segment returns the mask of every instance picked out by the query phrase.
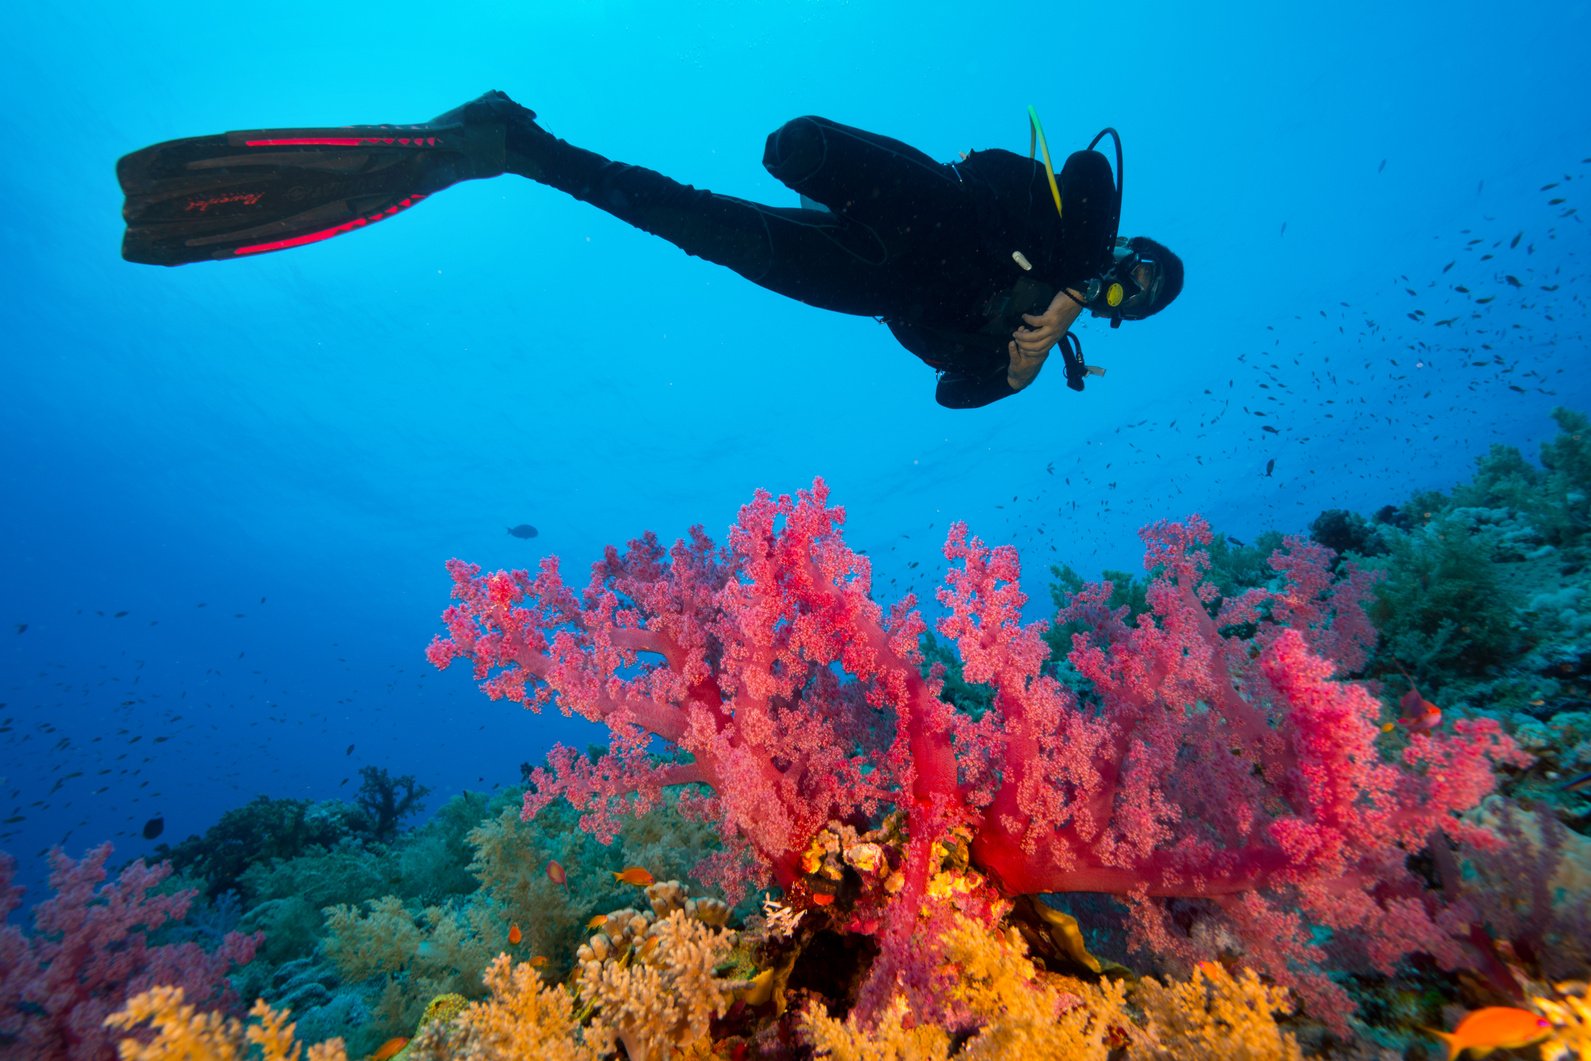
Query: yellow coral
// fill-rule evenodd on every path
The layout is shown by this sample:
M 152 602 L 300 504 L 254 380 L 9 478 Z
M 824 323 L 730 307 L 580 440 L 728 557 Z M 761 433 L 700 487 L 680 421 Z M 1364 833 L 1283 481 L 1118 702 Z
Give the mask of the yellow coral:
M 1218 1057 L 1239 1061 L 1295 1061 L 1303 1056 L 1295 1039 L 1276 1025 L 1275 1014 L 1290 1014 L 1294 1008 L 1285 989 L 1264 985 L 1253 971 L 1246 968 L 1237 978 L 1216 962 L 1200 962 L 1189 981 L 1163 985 L 1148 977 L 1139 982 L 1133 996 L 1144 1012 L 1143 1029 L 1135 1034 L 1131 1058 L 1172 1059 Z
M 1535 1007 L 1554 1025 L 1551 1037 L 1539 1047 L 1542 1061 L 1591 1061 L 1591 987 L 1582 982 L 1554 984 L 1560 994 L 1556 998 L 1534 997 Z
M 180 987 L 155 987 L 129 999 L 124 1008 L 106 1019 L 105 1025 L 129 1031 L 148 1021 L 157 1034 L 146 1046 L 133 1038 L 122 1039 L 117 1049 L 120 1061 L 241 1061 L 249 1045 L 260 1046 L 262 1061 L 300 1061 L 304 1046 L 298 1043 L 287 1013 L 275 1011 L 260 999 L 249 1013 L 259 1023 L 248 1026 L 213 1012 L 200 1012 L 186 1002 Z M 339 1038 L 309 1047 L 307 1061 L 347 1061 L 345 1047 Z
M 1275 1012 L 1291 1012 L 1285 992 L 1264 986 L 1251 971 L 1236 979 L 1218 966 L 1200 968 L 1191 981 L 1163 986 L 1151 979 L 1142 980 L 1133 993 L 1145 1016 L 1138 1020 L 1129 1008 L 1125 982 L 1107 979 L 1095 984 L 1043 973 L 1027 958 L 1018 932 L 991 933 L 974 920 L 962 919 L 940 938 L 950 982 L 947 997 L 954 1008 L 982 1025 L 954 1056 L 959 1061 L 995 1061 L 1018 1057 L 1035 1061 L 1103 1061 L 1124 1056 L 1132 1061 L 1203 1061 L 1212 1057 L 1239 1061 L 1294 1061 L 1302 1056 L 1296 1041 L 1276 1025 Z M 945 1061 L 950 1045 L 942 1030 L 929 1026 L 909 1027 L 905 1001 L 898 996 L 874 1028 L 864 1029 L 853 1020 L 834 1021 L 820 1005 L 803 1015 L 802 1027 L 819 1056 L 844 1061 Z
M 679 909 L 658 921 L 610 919 L 607 929 L 619 921 L 621 946 L 582 946 L 577 977 L 580 994 L 595 1009 L 585 1042 L 603 1054 L 611 1051 L 615 1042 L 622 1043 L 631 1061 L 649 1061 L 675 1056 L 707 1056 L 711 1053 L 710 1020 L 727 1012 L 735 982 L 714 976 L 714 971 L 733 947 L 733 933 L 707 925 Z
M 491 964 L 483 978 L 490 993 L 487 999 L 469 1004 L 451 1021 L 436 1021 L 419 1030 L 404 1054 L 409 1061 L 521 1061 L 530 1057 L 543 1061 L 597 1061 L 599 1053 L 580 1043 L 573 999 L 564 987 L 544 985 L 537 969 L 527 963 L 514 964 L 506 954 L 500 954 Z
M 955 1056 L 960 1061 L 995 1061 L 1018 1057 L 1035 1061 L 1104 1061 L 1123 1040 L 1121 1029 L 1131 1021 L 1126 1014 L 1124 985 L 1107 981 L 1098 986 L 1042 975 L 1028 958 L 1018 933 L 995 934 L 972 919 L 962 918 L 941 939 L 950 984 L 947 996 L 953 1006 L 983 1025 Z M 873 1029 L 864 1029 L 853 1020 L 835 1021 L 820 1005 L 803 1015 L 802 1026 L 820 1056 L 843 1061 L 942 1061 L 950 1056 L 947 1033 L 932 1025 L 907 1026 L 906 1001 L 898 996 Z
M 907 1008 L 904 999 L 897 997 L 882 1016 L 874 1030 L 864 1033 L 851 1021 L 839 1021 L 829 1016 L 821 1004 L 803 1016 L 803 1029 L 814 1047 L 816 1056 L 842 1061 L 944 1061 L 949 1055 L 949 1037 L 943 1029 L 929 1025 L 905 1027 Z

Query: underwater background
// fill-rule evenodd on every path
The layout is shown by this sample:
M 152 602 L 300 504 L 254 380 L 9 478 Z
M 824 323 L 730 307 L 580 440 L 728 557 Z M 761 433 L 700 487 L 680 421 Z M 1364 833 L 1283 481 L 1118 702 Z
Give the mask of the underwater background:
M 440 674 L 423 657 L 448 595 L 447 559 L 521 569 L 557 554 L 575 585 L 604 549 L 651 530 L 668 543 L 697 523 L 719 539 L 757 489 L 789 494 L 823 477 L 886 606 L 912 591 L 932 619 L 950 522 L 1022 554 L 1032 619 L 1054 613 L 1043 583 L 1052 562 L 1089 577 L 1140 566 L 1139 526 L 1196 513 L 1243 542 L 1270 531 L 1301 535 L 1328 508 L 1364 514 L 1468 481 L 1493 444 L 1531 457 L 1561 432 L 1552 410 L 1588 411 L 1585 189 L 1591 170 L 1591 100 L 1581 66 L 1591 13 L 1585 5 L 1369 4 L 968 5 L 936 2 L 281 4 L 27 5 L 8 11 L 0 55 L 9 164 L 0 170 L 0 260 L 6 276 L 0 539 L 0 840 L 32 902 L 44 897 L 45 850 L 115 843 L 114 865 L 202 832 L 251 799 L 352 800 L 368 767 L 426 786 L 428 813 L 459 794 L 511 786 L 559 740 L 578 747 L 602 738 L 599 726 L 484 698 L 459 668 Z M 1183 256 L 1188 283 L 1172 312 L 1119 330 L 1079 324 L 1088 359 L 1109 371 L 1076 395 L 1054 369 L 1023 394 L 971 412 L 935 406 L 932 374 L 877 323 L 788 302 L 551 189 L 511 177 L 456 186 L 386 224 L 289 253 L 168 270 L 123 263 L 115 159 L 150 142 L 229 129 L 423 121 L 491 88 L 502 88 L 568 141 L 724 194 L 789 206 L 795 197 L 759 167 L 764 137 L 791 117 L 814 113 L 900 139 L 942 160 L 975 148 L 1027 149 L 1029 103 L 1061 155 L 1114 125 L 1125 145 L 1123 232 L 1152 234 Z

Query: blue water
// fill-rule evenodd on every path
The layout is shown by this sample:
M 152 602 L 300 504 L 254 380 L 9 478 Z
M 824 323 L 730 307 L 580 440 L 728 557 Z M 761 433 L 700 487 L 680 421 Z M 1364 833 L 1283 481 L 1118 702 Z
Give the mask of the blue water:
M 7 164 L 0 171 L 0 258 L 6 281 L 0 476 L 0 820 L 0 842 L 35 882 L 42 849 L 115 840 L 120 856 L 151 852 L 141 824 L 160 814 L 172 842 L 253 796 L 350 797 L 365 763 L 419 776 L 435 795 L 510 782 L 555 739 L 585 742 L 585 728 L 483 699 L 462 672 L 433 673 L 421 655 L 447 602 L 446 559 L 525 567 L 554 552 L 577 579 L 602 548 L 650 528 L 670 539 L 698 521 L 719 537 L 757 487 L 790 492 L 823 475 L 850 515 L 849 540 L 874 556 L 879 597 L 932 596 L 948 521 L 1024 550 L 1031 594 L 1045 602 L 1048 563 L 1136 568 L 1138 525 L 1199 511 L 1233 535 L 1302 530 L 1323 507 L 1372 508 L 1459 480 L 1493 441 L 1533 448 L 1552 433 L 1551 407 L 1591 408 L 1586 372 L 1586 227 L 1591 111 L 1582 62 L 1591 22 L 1587 6 L 1340 3 L 1306 16 L 1276 5 L 837 2 L 83 5 L 11 9 L 0 45 Z M 1154 235 L 1185 258 L 1188 287 L 1171 311 L 1135 327 L 1080 326 L 1088 358 L 1110 371 L 1076 395 L 1054 365 L 1029 391 L 976 412 L 936 407 L 932 374 L 872 320 L 827 314 L 780 298 L 552 190 L 512 177 L 455 187 L 384 225 L 301 250 L 233 263 L 161 269 L 122 262 L 116 157 L 157 140 L 237 128 L 424 120 L 492 87 L 505 89 L 571 142 L 728 194 L 789 206 L 795 197 L 759 167 L 764 136 L 790 117 L 813 112 L 902 139 L 944 160 L 977 146 L 1027 150 L 1026 106 L 1036 104 L 1057 153 L 1114 124 L 1126 144 L 1124 232 Z M 503 533 L 523 521 L 541 530 L 528 542 Z

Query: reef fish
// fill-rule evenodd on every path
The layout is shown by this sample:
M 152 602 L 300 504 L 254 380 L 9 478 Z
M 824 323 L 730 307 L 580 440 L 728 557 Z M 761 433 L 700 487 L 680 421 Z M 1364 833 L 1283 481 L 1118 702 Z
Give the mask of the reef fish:
M 512 536 L 522 539 L 530 539 L 536 537 L 539 532 L 533 525 L 527 524 L 521 524 L 507 528 L 507 533 Z
M 645 887 L 654 883 L 654 876 L 642 866 L 631 866 L 619 871 L 612 871 L 616 882 Z
M 383 1043 L 370 1057 L 370 1061 L 389 1061 L 404 1049 L 410 1040 L 406 1037 L 394 1037 Z
M 1551 1025 L 1543 1016 L 1530 1011 L 1512 1007 L 1487 1007 L 1471 1012 L 1461 1020 L 1452 1033 L 1426 1028 L 1427 1032 L 1446 1044 L 1448 1061 L 1453 1061 L 1467 1050 L 1474 1050 L 1477 1056 L 1484 1056 L 1494 1050 L 1522 1048 L 1540 1042 L 1550 1034 Z
M 1411 732 L 1427 733 L 1440 725 L 1442 717 L 1440 707 L 1422 697 L 1411 681 L 1410 690 L 1401 697 L 1399 704 L 1405 715 L 1397 721 Z

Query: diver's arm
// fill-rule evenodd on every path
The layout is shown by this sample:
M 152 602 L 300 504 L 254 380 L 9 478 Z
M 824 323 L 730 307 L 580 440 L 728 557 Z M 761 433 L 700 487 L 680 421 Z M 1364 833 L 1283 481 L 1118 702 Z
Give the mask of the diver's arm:
M 978 408 L 1016 393 L 1016 389 L 1009 384 L 1005 365 L 996 365 L 993 369 L 980 373 L 952 370 L 941 373 L 936 389 L 936 401 L 941 406 L 954 409 Z

